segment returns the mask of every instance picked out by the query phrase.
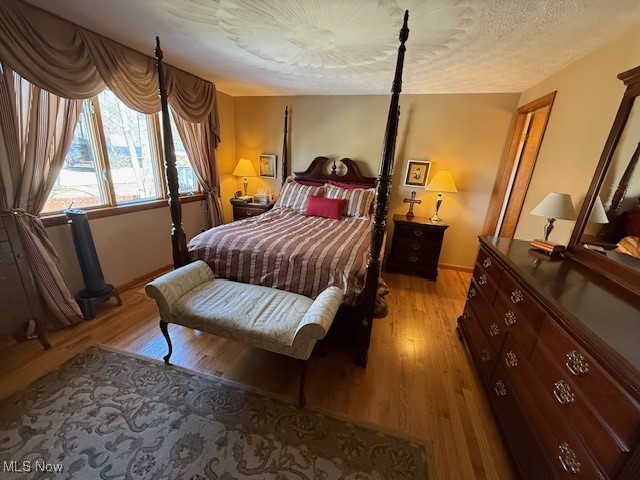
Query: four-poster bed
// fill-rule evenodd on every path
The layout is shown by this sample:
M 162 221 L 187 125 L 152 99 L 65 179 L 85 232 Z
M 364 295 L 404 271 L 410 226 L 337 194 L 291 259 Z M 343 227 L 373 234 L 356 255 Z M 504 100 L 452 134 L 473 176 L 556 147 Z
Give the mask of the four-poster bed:
M 284 280 L 274 280 L 272 269 L 275 264 L 282 264 L 282 258 L 286 258 L 286 265 L 292 264 L 305 271 L 320 270 L 316 277 L 336 277 L 336 262 L 347 264 L 347 269 L 362 273 L 354 291 L 345 280 L 342 285 L 348 304 L 355 308 L 349 311 L 357 328 L 355 362 L 365 367 L 376 306 L 385 287 L 380 285 L 381 258 L 385 239 L 386 221 L 394 158 L 399 115 L 399 95 L 401 91 L 405 46 L 409 31 L 407 10 L 399 36 L 400 40 L 378 178 L 365 177 L 352 159 L 340 160 L 347 168 L 347 175 L 339 176 L 334 162 L 331 174 L 325 174 L 323 168 L 328 159 L 318 156 L 304 172 L 296 172 L 295 177 L 299 181 L 324 183 L 332 180 L 362 187 L 375 187 L 375 204 L 373 218 L 369 220 L 351 219 L 333 220 L 351 226 L 349 232 L 360 230 L 365 226 L 369 250 L 362 249 L 362 240 L 346 248 L 348 252 L 362 252 L 346 255 L 346 260 L 329 261 L 322 265 L 312 262 L 338 253 L 322 248 L 322 242 L 328 242 L 330 237 L 317 234 L 319 244 L 308 250 L 312 252 L 301 265 L 298 256 L 292 257 L 287 249 L 296 243 L 292 241 L 280 249 L 280 254 L 287 257 L 256 257 L 256 252 L 246 256 L 245 252 L 227 251 L 216 251 L 213 257 L 205 258 L 205 254 L 213 245 L 200 235 L 189 242 L 192 251 L 191 260 L 204 257 L 212 267 L 225 268 L 226 274 L 240 281 L 257 281 L 245 275 L 246 271 L 260 271 L 258 281 L 266 279 L 270 286 L 286 289 L 288 280 L 298 274 L 285 270 Z M 175 156 L 168 113 L 166 89 L 162 67 L 162 52 L 157 38 L 156 53 L 160 83 L 163 128 L 165 141 L 164 148 L 169 189 L 169 200 L 172 223 L 172 240 L 174 269 L 189 263 L 189 255 L 181 223 L 181 209 L 178 192 Z M 209 236 L 216 236 L 226 227 L 236 235 L 241 235 L 242 228 L 252 228 L 268 222 L 267 229 L 279 228 L 287 222 L 293 228 L 305 217 L 286 209 L 265 214 L 257 218 L 243 220 L 232 226 L 222 226 L 211 230 Z M 325 285 L 317 278 L 310 282 L 288 282 L 307 295 L 312 296 Z M 287 125 L 289 112 L 287 107 L 285 111 L 283 150 L 283 184 L 286 189 L 289 161 L 287 150 Z M 299 231 L 300 239 L 308 239 L 310 230 L 306 226 Z M 309 228 L 314 228 L 322 222 L 314 217 L 310 217 Z M 357 265 L 358 257 L 366 259 L 363 274 Z M 361 235 L 347 233 L 344 237 L 361 238 Z M 265 268 L 259 269 L 255 258 L 260 260 Z M 250 233 L 246 238 L 255 237 L 256 233 Z M 269 251 L 269 246 L 262 242 L 263 247 Z M 323 254 L 314 256 L 319 250 Z

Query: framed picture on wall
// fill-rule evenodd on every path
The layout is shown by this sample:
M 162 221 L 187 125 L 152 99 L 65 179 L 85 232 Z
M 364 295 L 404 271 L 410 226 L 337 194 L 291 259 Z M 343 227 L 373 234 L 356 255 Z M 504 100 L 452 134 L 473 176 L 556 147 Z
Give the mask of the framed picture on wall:
M 419 160 L 408 160 L 404 180 L 404 186 L 417 187 L 425 188 L 428 179 L 431 162 Z
M 276 161 L 277 157 L 276 155 L 267 154 L 259 155 L 259 176 L 266 178 L 271 178 L 275 179 L 277 175 L 277 165 Z

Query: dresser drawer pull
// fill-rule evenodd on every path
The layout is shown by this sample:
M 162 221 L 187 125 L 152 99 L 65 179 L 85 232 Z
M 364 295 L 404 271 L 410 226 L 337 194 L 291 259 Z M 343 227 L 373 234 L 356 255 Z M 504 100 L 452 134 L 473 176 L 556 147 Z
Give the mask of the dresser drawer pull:
M 420 230 L 414 230 L 413 232 L 416 237 L 421 237 L 423 234 L 424 233 Z
M 16 258 L 20 258 L 20 259 L 25 257 L 25 254 L 21 254 L 23 253 L 16 255 Z
M 498 380 L 495 385 L 495 392 L 497 396 L 505 396 L 507 393 L 506 388 L 502 380 Z
M 566 365 L 569 370 L 572 374 L 576 376 L 580 376 L 585 374 L 589 372 L 589 365 L 582 354 L 574 350 L 573 350 L 567 354 L 567 358 Z
M 487 284 L 487 278 L 486 274 L 481 274 L 478 281 L 479 285 L 482 285 L 480 286 Z
M 413 250 L 418 251 L 416 250 L 420 250 L 421 246 L 419 243 L 413 243 L 412 246 Z
M 509 311 L 505 314 L 504 318 L 504 322 L 507 326 L 511 326 L 517 322 L 517 318 L 514 312 L 513 311 Z
M 477 295 L 477 293 L 474 287 L 469 288 L 468 297 L 469 300 L 473 298 Z
M 571 390 L 570 385 L 563 380 L 559 380 L 554 384 L 554 388 L 553 392 L 555 396 L 560 404 L 564 405 L 575 402 L 575 394 Z
M 485 362 L 489 363 L 491 359 L 491 355 L 490 352 L 486 347 L 482 352 L 481 359 Z
M 505 357 L 505 362 L 507 366 L 512 368 L 517 366 L 518 364 L 518 360 L 516 354 L 512 351 L 508 351 Z
M 560 453 L 559 458 L 563 468 L 568 472 L 575 474 L 579 474 L 581 470 L 581 463 L 577 461 L 575 452 L 571 449 L 566 442 L 559 446 Z
M 515 289 L 515 290 L 511 292 L 511 294 L 510 298 L 513 303 L 516 304 L 524 300 L 524 296 L 521 290 L 519 289 Z
M 410 256 L 409 259 L 412 263 L 416 263 L 418 261 L 419 257 L 415 256 Z
M 488 258 L 485 258 L 483 262 L 483 266 L 484 268 L 488 268 L 491 267 L 492 263 L 491 258 L 487 257 Z
M 500 334 L 500 330 L 499 326 L 495 323 L 494 323 L 490 325 L 489 331 L 491 336 L 497 336 Z

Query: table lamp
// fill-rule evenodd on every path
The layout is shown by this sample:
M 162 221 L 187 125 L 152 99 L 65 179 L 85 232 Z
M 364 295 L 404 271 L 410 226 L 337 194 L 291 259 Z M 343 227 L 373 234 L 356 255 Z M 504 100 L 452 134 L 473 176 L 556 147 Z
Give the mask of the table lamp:
M 258 176 L 250 160 L 246 158 L 241 158 L 237 164 L 232 174 L 234 176 L 240 177 L 244 177 L 243 183 L 244 187 L 244 195 L 247 196 L 247 191 L 248 181 L 247 177 L 253 177 Z
M 565 250 L 564 246 L 547 241 L 549 236 L 554 227 L 554 222 L 558 219 L 571 220 L 575 220 L 576 216 L 570 195 L 563 193 L 551 192 L 538 204 L 530 211 L 532 215 L 542 216 L 547 218 L 547 223 L 544 228 L 543 232 L 544 236 L 543 240 L 536 239 L 530 243 L 534 249 L 541 250 L 551 255 L 561 252 Z
M 425 188 L 428 191 L 437 191 L 438 193 L 435 205 L 435 213 L 431 220 L 434 223 L 438 222 L 441 220 L 438 215 L 438 212 L 442 202 L 442 192 L 457 192 L 456 186 L 450 171 L 439 170 L 434 176 Z
M 592 208 L 591 212 L 587 221 L 599 224 L 606 224 L 610 222 L 608 218 L 602 202 L 599 196 L 596 196 L 595 202 Z

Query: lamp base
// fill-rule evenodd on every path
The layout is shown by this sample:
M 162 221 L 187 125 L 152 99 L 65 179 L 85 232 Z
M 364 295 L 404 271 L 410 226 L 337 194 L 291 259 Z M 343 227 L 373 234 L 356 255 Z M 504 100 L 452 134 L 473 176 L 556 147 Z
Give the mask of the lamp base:
M 436 214 L 433 215 L 430 220 L 431 220 L 432 223 L 437 223 L 441 221 L 441 218 Z
M 530 244 L 534 250 L 541 251 L 550 256 L 559 255 L 566 251 L 566 246 L 540 239 L 535 239 Z

